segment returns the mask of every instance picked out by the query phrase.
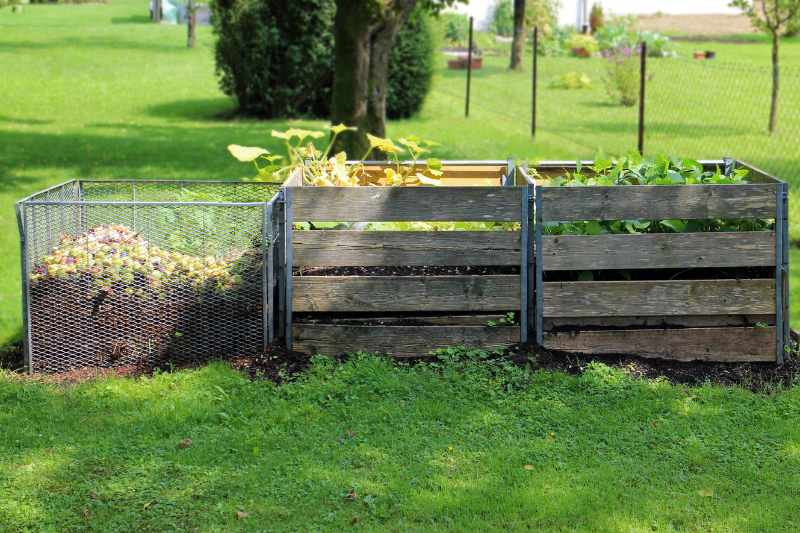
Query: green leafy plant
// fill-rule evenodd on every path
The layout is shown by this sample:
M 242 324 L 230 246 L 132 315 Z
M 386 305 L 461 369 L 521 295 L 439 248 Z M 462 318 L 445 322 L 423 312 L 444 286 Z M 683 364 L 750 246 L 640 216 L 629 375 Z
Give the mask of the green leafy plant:
M 606 75 L 604 79 L 606 90 L 610 98 L 615 103 L 627 107 L 635 106 L 639 100 L 640 80 L 639 62 L 633 49 L 622 49 L 606 58 Z
M 244 146 L 233 144 L 228 146 L 229 152 L 239 161 L 253 163 L 257 171 L 254 180 L 280 183 L 293 173 L 300 173 L 305 183 L 316 186 L 374 186 L 379 185 L 398 186 L 439 185 L 442 172 L 441 160 L 430 158 L 422 163 L 419 158 L 437 143 L 412 136 L 398 139 L 398 144 L 388 138 L 381 138 L 367 133 L 370 146 L 357 163 L 348 163 L 348 156 L 344 151 L 331 155 L 332 148 L 338 136 L 344 132 L 356 129 L 340 124 L 330 127 L 329 141 L 325 149 L 319 149 L 314 141 L 326 136 L 325 131 L 291 128 L 282 132 L 273 130 L 271 136 L 285 140 L 286 156 L 273 154 L 265 148 Z M 369 171 L 363 162 L 375 151 L 387 154 L 393 164 L 385 168 L 382 176 Z M 410 161 L 401 161 L 400 156 L 404 153 L 410 154 Z
M 590 77 L 586 74 L 574 71 L 572 71 L 562 74 L 551 80 L 550 85 L 549 83 L 550 88 L 572 90 L 591 88 L 592 82 Z
M 567 46 L 568 48 L 574 56 L 587 58 L 590 57 L 599 51 L 599 46 L 597 41 L 593 36 L 584 34 L 574 33 L 569 38 L 567 41 Z
M 713 171 L 707 170 L 696 160 L 662 156 L 644 158 L 636 153 L 618 158 L 608 158 L 600 154 L 589 168 L 577 162 L 575 171 L 546 180 L 547 186 L 563 187 L 654 185 L 744 184 L 748 175 L 747 169 L 736 169 L 730 174 L 724 174 L 718 167 Z M 544 232 L 550 234 L 568 234 L 595 235 L 613 233 L 668 233 L 728 231 L 757 231 L 771 228 L 774 221 L 757 219 L 735 220 L 711 219 L 707 220 L 690 220 L 669 219 L 659 220 L 580 221 L 571 223 L 549 222 L 544 224 Z

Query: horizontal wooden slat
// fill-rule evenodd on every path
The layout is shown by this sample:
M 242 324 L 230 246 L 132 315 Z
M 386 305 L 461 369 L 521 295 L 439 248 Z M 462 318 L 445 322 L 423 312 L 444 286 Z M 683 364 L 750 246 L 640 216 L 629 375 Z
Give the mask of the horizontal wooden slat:
M 492 322 L 498 325 L 506 314 L 480 314 L 458 315 L 420 315 L 416 314 L 401 316 L 368 316 L 352 317 L 345 315 L 324 316 L 321 320 L 316 318 L 320 315 L 305 315 L 295 315 L 296 323 L 344 325 L 403 326 L 485 326 Z
M 586 187 L 542 187 L 536 190 L 542 195 L 542 216 L 544 221 L 567 221 L 644 219 L 771 218 L 775 217 L 776 184 L 743 184 L 737 185 L 634 186 Z
M 553 271 L 568 270 L 679 268 L 775 266 L 775 236 L 773 232 L 727 232 L 720 233 L 643 234 L 601 235 L 590 236 L 580 235 L 542 236 L 543 269 Z
M 294 265 L 301 266 L 315 265 L 334 266 L 383 266 L 402 265 L 415 266 L 419 265 L 436 266 L 459 265 L 520 265 L 520 232 L 494 231 L 477 232 L 379 231 L 358 231 L 314 230 L 310 231 L 296 231 L 293 236 Z
M 302 187 L 292 190 L 293 221 L 351 221 L 358 222 L 381 221 L 516 221 L 520 219 L 522 189 L 511 187 Z
M 773 279 L 749 279 L 745 280 L 696 280 L 589 282 L 545 282 L 543 294 L 543 312 L 545 317 L 637 316 L 675 315 L 756 314 L 773 314 L 775 310 L 775 287 Z
M 577 329 L 639 328 L 654 327 L 665 327 L 698 328 L 731 326 L 746 327 L 762 324 L 775 325 L 775 314 L 766 314 L 764 315 L 712 315 L 662 316 L 580 317 L 545 318 L 543 323 L 545 331 L 573 331 Z
M 293 281 L 293 312 L 395 312 L 418 311 L 442 311 L 481 312 L 518 310 L 520 299 L 519 276 L 512 275 L 468 276 L 294 276 Z
M 519 327 L 456 326 L 361 326 L 306 324 L 295 323 L 292 328 L 294 350 L 312 354 L 334 355 L 363 351 L 373 353 L 384 353 L 399 357 L 424 356 L 437 349 L 460 345 L 481 348 L 504 348 L 519 342 Z
M 687 361 L 699 360 L 704 361 L 735 362 L 756 361 L 775 362 L 775 327 L 748 327 L 746 328 L 697 328 L 583 331 L 576 333 L 560 333 L 546 334 L 544 338 L 544 347 L 551 350 L 592 355 L 634 355 L 642 357 Z

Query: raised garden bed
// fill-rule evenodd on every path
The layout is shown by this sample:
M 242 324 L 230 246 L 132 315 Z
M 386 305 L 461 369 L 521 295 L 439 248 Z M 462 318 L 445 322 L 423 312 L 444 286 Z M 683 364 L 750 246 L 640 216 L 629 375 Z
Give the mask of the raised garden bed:
M 337 354 L 367 351 L 414 358 L 453 345 L 500 349 L 531 341 L 548 350 L 592 355 L 623 354 L 680 360 L 781 362 L 789 344 L 788 293 L 787 184 L 736 161 L 705 162 L 697 170 L 664 174 L 681 185 L 610 185 L 608 176 L 568 187 L 552 177 L 579 170 L 575 163 L 545 162 L 528 172 L 505 161 L 448 162 L 398 175 L 396 163 L 359 162 L 358 186 L 334 186 L 305 167 L 296 168 L 280 190 L 266 183 L 201 182 L 71 181 L 19 202 L 27 362 L 32 371 L 64 371 L 87 367 L 148 367 L 260 355 L 270 343 L 307 353 Z M 737 169 L 749 170 L 746 182 L 738 178 Z
M 328 223 L 352 223 L 348 229 L 295 229 L 287 238 L 289 262 L 293 269 L 289 290 L 287 319 L 294 349 L 311 353 L 334 354 L 361 351 L 383 352 L 399 357 L 424 355 L 434 349 L 457 345 L 504 348 L 525 340 L 526 331 L 518 326 L 518 317 L 523 315 L 520 270 L 523 233 L 527 236 L 527 188 L 503 187 L 512 168 L 507 162 L 445 162 L 440 187 L 304 187 L 300 178 L 290 179 L 284 191 L 289 218 L 294 224 L 310 222 L 316 228 Z M 397 223 L 399 228 L 408 223 L 418 223 L 415 231 L 374 229 L 374 223 Z M 468 231 L 438 231 L 454 222 L 462 224 Z M 367 164 L 367 170 L 382 175 L 384 164 Z
M 683 360 L 743 361 L 781 361 L 789 343 L 788 296 L 787 185 L 738 161 L 703 162 L 705 170 L 747 168 L 747 183 L 729 184 L 602 186 L 550 187 L 546 178 L 577 169 L 575 164 L 553 162 L 540 165 L 536 170 L 542 178 L 535 183 L 535 285 L 537 289 L 531 326 L 540 345 L 551 350 L 588 354 L 625 354 Z M 707 220 L 738 221 L 776 221 L 764 231 L 558 235 L 547 235 L 548 225 L 589 221 L 666 221 Z M 588 280 L 579 278 L 588 271 Z

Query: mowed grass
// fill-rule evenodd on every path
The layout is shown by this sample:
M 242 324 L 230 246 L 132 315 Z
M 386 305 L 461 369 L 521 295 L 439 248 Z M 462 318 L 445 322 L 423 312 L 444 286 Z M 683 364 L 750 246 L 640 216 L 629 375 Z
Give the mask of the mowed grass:
M 71 178 L 144 178 L 235 179 L 250 176 L 252 168 L 233 161 L 224 148 L 231 143 L 260 145 L 278 149 L 269 131 L 286 127 L 289 122 L 221 119 L 232 114 L 234 103 L 220 92 L 214 75 L 213 36 L 209 28 L 199 28 L 197 49 L 185 48 L 185 27 L 149 24 L 145 5 L 135 0 L 117 0 L 103 5 L 27 5 L 22 13 L 0 10 L 0 192 L 0 346 L 21 337 L 19 246 L 13 202 L 37 190 Z M 421 114 L 413 119 L 392 122 L 388 129 L 391 136 L 415 133 L 443 144 L 433 155 L 440 157 L 475 159 L 516 157 L 525 160 L 586 158 L 600 148 L 619 153 L 635 147 L 635 111 L 608 105 L 602 91 L 602 62 L 573 59 L 543 59 L 539 132 L 534 143 L 529 134 L 530 97 L 529 72 L 508 73 L 502 46 L 496 56 L 487 51 L 484 69 L 475 72 L 470 119 L 463 118 L 464 71 L 447 71 L 445 58 L 439 56 L 434 87 Z M 664 147 L 677 154 L 710 157 L 732 154 L 747 158 L 748 148 L 768 142 L 772 154 L 763 164 L 795 165 L 800 157 L 794 143 L 744 135 L 740 126 L 708 125 L 714 107 L 728 101 L 724 95 L 745 94 L 721 111 L 732 119 L 763 99 L 762 86 L 757 95 L 736 89 L 734 78 L 712 94 L 707 84 L 693 84 L 679 68 L 689 60 L 674 62 L 677 73 L 656 74 L 652 92 L 665 91 L 667 104 L 647 115 L 677 129 L 664 135 L 676 144 Z M 716 47 L 721 61 L 740 60 L 763 69 L 768 63 L 768 47 L 763 43 L 744 45 L 702 43 L 701 48 Z M 549 90 L 548 80 L 559 71 L 586 69 L 596 84 L 590 92 Z M 800 43 L 788 40 L 783 47 L 784 63 L 789 67 L 800 65 Z M 788 85 L 786 111 L 796 104 L 797 92 L 792 93 Z M 695 88 L 691 109 L 684 110 L 687 93 Z M 322 127 L 323 121 L 299 121 L 303 126 Z M 800 222 L 791 226 L 800 239 Z M 686 53 L 695 45 L 681 44 Z
M 248 380 L 222 364 L 140 379 L 108 379 L 64 388 L 24 382 L 0 374 L 0 422 L 5 431 L 0 442 L 0 529 L 15 531 L 232 531 L 468 531 L 521 530 L 572 531 L 796 531 L 800 524 L 800 387 L 768 395 L 710 386 L 688 388 L 657 381 L 641 381 L 596 363 L 579 377 L 471 362 L 409 367 L 366 356 L 340 365 L 319 359 L 301 381 L 282 385 Z

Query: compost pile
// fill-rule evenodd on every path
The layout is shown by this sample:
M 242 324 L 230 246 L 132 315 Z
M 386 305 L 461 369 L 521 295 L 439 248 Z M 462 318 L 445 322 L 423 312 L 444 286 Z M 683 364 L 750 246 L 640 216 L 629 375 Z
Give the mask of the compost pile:
M 159 366 L 194 362 L 211 358 L 251 354 L 260 349 L 262 324 L 261 289 L 262 254 L 259 243 L 253 242 L 251 248 L 221 257 L 193 255 L 164 249 L 148 242 L 138 233 L 122 225 L 99 225 L 78 236 L 65 235 L 46 257 L 36 264 L 30 276 L 30 320 L 34 371 L 61 371 L 88 366 Z

